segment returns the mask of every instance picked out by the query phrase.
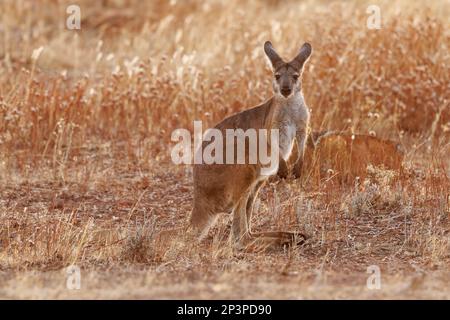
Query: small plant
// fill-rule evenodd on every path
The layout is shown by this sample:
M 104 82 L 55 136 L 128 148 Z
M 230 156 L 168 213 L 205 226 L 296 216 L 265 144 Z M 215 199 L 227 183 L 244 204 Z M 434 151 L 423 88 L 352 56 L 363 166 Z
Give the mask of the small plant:
M 143 223 L 135 222 L 131 227 L 127 228 L 126 234 L 125 243 L 122 249 L 121 255 L 122 259 L 130 262 L 134 262 L 143 263 L 150 262 L 154 257 L 154 239 L 156 227 L 156 221 L 155 217 L 149 218 L 145 217 Z
M 403 204 L 404 196 L 399 186 L 393 187 L 391 185 L 394 179 L 397 174 L 391 170 L 387 170 L 369 165 L 367 168 L 367 176 L 361 187 L 358 182 L 355 185 L 355 191 L 346 197 L 342 207 L 344 211 L 350 215 L 359 215 L 381 213 L 388 213 Z

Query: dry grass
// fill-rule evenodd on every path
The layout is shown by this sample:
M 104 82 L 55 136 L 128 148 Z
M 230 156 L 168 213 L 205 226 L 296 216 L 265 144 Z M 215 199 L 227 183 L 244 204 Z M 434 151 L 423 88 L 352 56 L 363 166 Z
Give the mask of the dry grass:
M 420 6 L 407 1 L 381 1 L 382 29 L 366 29 L 368 1 L 206 1 L 136 1 L 132 0 L 78 1 L 82 14 L 82 30 L 74 31 L 64 29 L 68 1 L 7 1 L 0 2 L 0 270 L 0 297 L 49 298 L 101 297 L 124 298 L 219 298 L 450 298 L 450 228 L 450 65 L 449 0 L 436 0 Z M 302 180 L 273 181 L 264 188 L 256 206 L 255 229 L 288 228 L 301 230 L 312 236 L 305 246 L 281 252 L 250 254 L 234 252 L 228 244 L 229 217 L 224 216 L 203 243 L 196 243 L 177 228 L 168 242 L 156 239 L 158 231 L 182 227 L 191 208 L 192 190 L 191 168 L 170 163 L 171 132 L 177 128 L 192 128 L 193 119 L 210 125 L 235 112 L 256 104 L 270 96 L 270 69 L 263 56 L 262 43 L 270 38 L 281 54 L 292 56 L 304 40 L 312 43 L 314 53 L 304 75 L 304 96 L 312 111 L 312 129 L 343 132 L 323 139 L 323 144 L 310 151 Z M 82 268 L 82 290 L 65 290 L 65 267 L 74 264 Z M 382 290 L 369 291 L 365 288 L 368 265 L 379 265 L 382 271 Z

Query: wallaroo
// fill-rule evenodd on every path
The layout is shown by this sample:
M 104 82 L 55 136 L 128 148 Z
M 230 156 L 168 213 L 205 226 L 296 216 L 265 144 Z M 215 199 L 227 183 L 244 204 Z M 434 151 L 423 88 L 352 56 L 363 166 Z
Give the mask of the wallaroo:
M 271 175 L 276 174 L 278 170 L 282 175 L 288 171 L 287 162 L 293 149 L 294 143 L 297 143 L 298 153 L 298 158 L 294 166 L 294 174 L 300 175 L 305 146 L 309 128 L 309 112 L 303 98 L 301 77 L 303 69 L 312 52 L 312 46 L 308 43 L 304 43 L 296 57 L 290 62 L 284 62 L 274 49 L 271 42 L 267 41 L 264 45 L 264 50 L 273 67 L 273 96 L 264 103 L 231 116 L 218 123 L 214 128 L 222 131 L 222 136 L 226 136 L 226 129 L 258 130 L 277 131 L 278 135 L 279 160 L 276 167 L 269 173 L 262 170 L 267 166 L 260 161 L 251 164 L 249 160 L 252 155 L 246 143 L 245 163 L 224 164 L 208 163 L 194 164 L 193 174 L 194 184 L 194 202 L 189 224 L 200 236 L 205 235 L 219 213 L 232 212 L 232 226 L 231 237 L 235 246 L 240 249 L 256 246 L 275 247 L 302 243 L 306 238 L 300 233 L 276 231 L 255 233 L 251 231 L 251 219 L 254 202 L 260 189 Z M 266 139 L 268 151 L 275 147 L 271 138 Z M 202 146 L 204 150 L 208 145 L 208 141 L 203 141 Z M 237 140 L 246 138 L 241 136 Z

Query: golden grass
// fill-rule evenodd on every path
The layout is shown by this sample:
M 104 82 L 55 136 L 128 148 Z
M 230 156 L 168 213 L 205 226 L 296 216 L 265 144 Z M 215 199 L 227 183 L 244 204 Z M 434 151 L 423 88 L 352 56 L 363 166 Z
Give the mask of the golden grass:
M 380 2 L 383 28 L 369 31 L 366 26 L 368 1 L 191 1 L 78 1 L 82 14 L 82 29 L 75 32 L 64 28 L 68 1 L 17 1 L 0 2 L 0 276 L 7 285 L 0 293 L 4 297 L 211 297 L 259 297 L 272 298 L 301 297 L 356 297 L 365 290 L 366 267 L 376 263 L 391 283 L 375 294 L 360 297 L 444 297 L 450 259 L 450 87 L 450 3 L 446 0 L 437 0 L 424 5 L 402 0 Z M 292 57 L 304 41 L 309 41 L 315 50 L 303 77 L 305 100 L 311 109 L 313 131 L 334 130 L 343 133 L 326 138 L 320 147 L 309 151 L 309 162 L 300 181 L 272 181 L 263 190 L 253 219 L 256 229 L 279 228 L 301 229 L 312 237 L 304 247 L 281 252 L 250 254 L 235 253 L 228 244 L 228 217 L 223 217 L 203 243 L 196 243 L 179 231 L 169 244 L 154 242 L 158 231 L 182 227 L 191 208 L 192 190 L 190 168 L 170 163 L 171 133 L 175 128 L 191 128 L 193 120 L 202 120 L 208 125 L 271 97 L 270 70 L 261 46 L 268 38 L 283 56 Z M 60 291 L 59 271 L 71 264 L 82 266 L 84 289 L 76 294 Z M 29 291 L 37 280 L 28 274 L 38 270 L 42 291 Z M 123 286 L 114 286 L 114 274 L 130 280 Z M 143 295 L 142 283 L 156 287 Z M 304 290 L 305 294 L 290 294 L 286 291 Z M 430 279 L 436 270 L 444 276 Z M 341 287 L 345 278 L 349 287 Z M 196 289 L 206 293 L 194 295 Z

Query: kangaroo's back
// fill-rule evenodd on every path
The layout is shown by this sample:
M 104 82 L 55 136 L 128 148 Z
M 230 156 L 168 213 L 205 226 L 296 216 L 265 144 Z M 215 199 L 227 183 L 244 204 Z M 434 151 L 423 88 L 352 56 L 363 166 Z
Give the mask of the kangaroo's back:
M 271 115 L 273 114 L 272 107 L 273 98 L 271 98 L 263 103 L 257 106 L 251 108 L 232 115 L 219 122 L 215 127 L 220 130 L 233 129 L 251 129 L 263 129 L 270 125 Z

